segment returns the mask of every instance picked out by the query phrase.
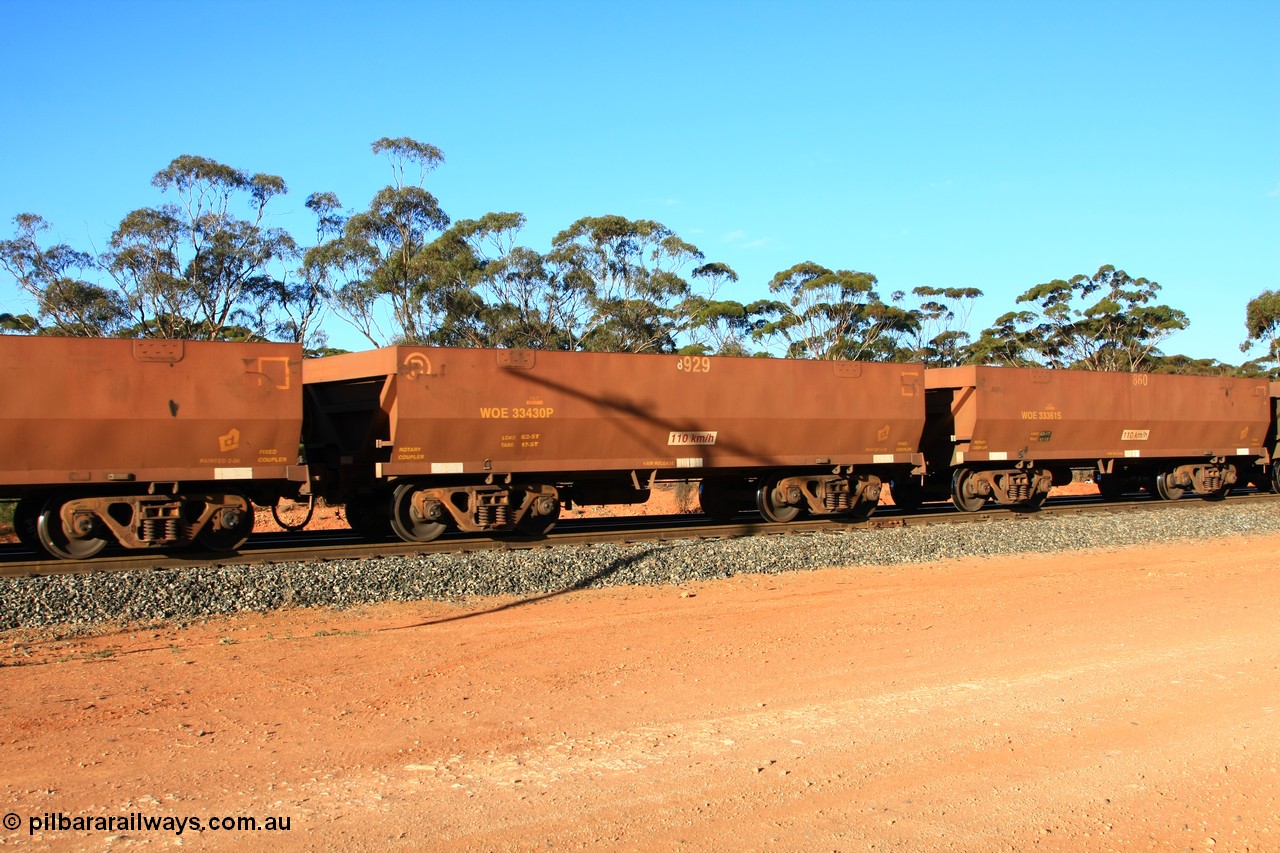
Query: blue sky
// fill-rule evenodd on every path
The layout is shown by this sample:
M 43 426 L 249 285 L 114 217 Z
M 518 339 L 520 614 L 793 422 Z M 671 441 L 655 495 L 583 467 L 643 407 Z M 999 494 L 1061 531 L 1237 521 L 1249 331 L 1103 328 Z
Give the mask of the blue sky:
M 884 294 L 921 285 L 979 287 L 985 292 L 968 327 L 974 336 L 1030 286 L 1111 265 L 1160 282 L 1164 301 L 1189 313 L 1192 327 L 1167 341 L 1165 351 L 1238 363 L 1247 301 L 1280 280 L 1280 2 L 776 2 L 161 3 L 0 0 L 5 23 L 0 96 L 0 216 L 6 238 L 16 213 L 37 212 L 53 224 L 52 239 L 99 250 L 126 212 L 162 201 L 150 177 L 180 154 L 199 154 L 247 171 L 279 174 L 290 186 L 273 220 L 306 240 L 313 227 L 302 201 L 314 190 L 334 190 L 348 209 L 360 209 L 391 176 L 368 146 L 381 136 L 408 136 L 440 146 L 447 160 L 427 183 L 454 219 L 507 209 L 526 214 L 522 243 L 545 252 L 553 235 L 581 216 L 611 214 L 659 220 L 740 275 L 737 298 L 763 298 L 773 274 L 803 260 L 874 273 Z M 0 279 L 0 311 L 31 310 L 10 281 Z M 360 349 L 356 333 L 330 316 L 331 342 Z

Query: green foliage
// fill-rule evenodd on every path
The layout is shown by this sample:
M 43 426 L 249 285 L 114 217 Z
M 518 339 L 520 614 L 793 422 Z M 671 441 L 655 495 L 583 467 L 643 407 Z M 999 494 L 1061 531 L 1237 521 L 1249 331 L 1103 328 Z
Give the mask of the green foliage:
M 1189 325 L 1185 313 L 1154 301 L 1161 286 L 1144 278 L 1136 279 L 1110 265 L 1104 265 L 1092 276 L 1079 275 L 1034 286 L 1016 300 L 1036 305 L 1034 310 L 1006 313 L 973 345 L 972 357 L 976 362 L 1021 365 L 1040 364 L 1048 367 L 1121 371 L 1147 371 L 1161 354 L 1158 347 L 1167 337 Z
M 1157 356 L 1150 361 L 1150 372 L 1181 375 L 1216 376 L 1242 376 L 1259 378 L 1266 375 L 1255 362 L 1250 362 L 1238 367 L 1212 359 L 1193 359 L 1183 355 Z
M 676 337 L 691 324 L 685 300 L 692 294 L 689 281 L 681 275 L 684 268 L 705 258 L 700 250 L 660 223 L 650 220 L 631 220 L 615 215 L 581 218 L 554 237 L 552 249 L 546 258 L 562 291 L 579 299 L 585 315 L 585 327 L 576 337 L 578 348 L 593 351 L 630 352 L 676 352 Z M 720 265 L 706 272 L 709 277 L 733 275 L 728 266 Z
M 346 219 L 340 212 L 341 203 L 337 195 L 331 192 L 317 192 L 309 195 L 304 203 L 307 208 L 316 216 L 317 222 L 316 232 L 318 244 L 328 238 L 337 236 L 345 225 Z
M 812 262 L 803 262 L 776 274 L 769 285 L 770 293 L 781 295 L 785 301 L 773 301 L 757 306 L 763 314 L 773 318 L 761 323 L 755 333 L 756 339 L 778 338 L 786 343 L 786 357 L 846 360 L 893 360 L 901 355 L 903 337 L 918 332 L 919 320 L 913 313 L 897 305 L 885 303 L 874 289 L 878 280 L 869 273 L 846 270 L 834 271 Z
M 1280 291 L 1265 290 L 1247 304 L 1245 325 L 1247 334 L 1246 340 L 1240 347 L 1242 352 L 1247 352 L 1259 345 L 1265 345 L 1265 353 L 1260 360 L 1280 366 Z
M 763 327 L 774 304 L 767 300 L 758 300 L 749 304 L 717 298 L 720 291 L 726 284 L 738 282 L 738 275 L 725 264 L 716 262 L 703 265 L 692 271 L 693 281 L 705 291 L 691 294 L 679 308 L 688 319 L 686 335 L 690 342 L 678 351 L 682 354 L 746 357 L 753 354 L 748 345 Z
M 38 215 L 24 213 L 15 217 L 16 233 L 11 240 L 0 241 L 0 267 L 10 274 L 21 289 L 33 298 L 37 306 L 37 319 L 34 326 L 25 314 L 21 318 L 10 315 L 4 327 L 20 331 L 40 331 L 44 333 L 78 337 L 101 337 L 116 333 L 127 322 L 126 302 L 116 293 L 91 282 L 82 277 L 96 270 L 95 258 L 63 243 L 46 249 L 41 247 L 38 236 L 50 226 Z
M 424 182 L 426 174 L 444 162 L 443 152 L 434 145 L 417 141 L 407 137 L 391 138 L 383 137 L 371 144 L 371 149 L 374 154 L 385 154 L 393 172 L 394 187 L 399 188 L 407 187 L 406 174 L 410 167 L 416 165 L 418 169 L 418 179 L 416 185 L 421 187 Z
M 1231 370 L 1231 374 L 1252 378 L 1269 378 L 1273 379 L 1277 378 L 1277 372 L 1275 366 L 1268 366 L 1263 360 L 1250 360 Z
M 351 351 L 348 350 L 327 346 L 320 346 L 316 347 L 308 347 L 304 348 L 304 358 L 317 358 L 345 354 Z
M 450 257 L 449 247 L 442 246 L 430 254 L 423 251 L 451 223 L 435 197 L 422 186 L 427 173 L 444 159 L 436 147 L 406 139 L 381 139 L 372 143 L 373 153 L 386 155 L 392 168 L 393 182 L 376 193 L 367 209 L 341 221 L 341 232 L 304 253 L 303 278 L 317 287 L 332 292 L 335 310 L 347 318 L 375 347 L 391 343 L 428 344 L 447 309 L 452 281 L 450 265 L 459 259 Z M 318 217 L 321 236 L 335 235 L 340 220 L 333 215 L 338 200 L 329 193 L 309 197 L 309 206 Z M 418 183 L 408 183 L 405 178 L 413 165 L 418 166 Z M 383 329 L 389 318 L 391 332 Z
M 95 257 L 62 244 L 43 249 L 38 236 L 49 227 L 38 215 L 23 214 L 16 218 L 16 237 L 0 244 L 0 265 L 37 304 L 36 324 L 11 316 L 5 327 L 56 335 L 191 338 L 214 340 L 239 340 L 284 337 L 303 341 L 314 334 L 314 321 L 322 310 L 324 293 L 311 282 L 295 280 L 291 267 L 300 253 L 289 233 L 263 225 L 269 203 L 288 189 L 281 177 L 246 173 L 201 156 L 183 155 L 155 174 L 151 184 L 176 200 L 162 206 L 137 209 L 124 216 L 101 256 Z M 90 280 L 90 276 L 103 278 L 107 286 Z
M 485 346 L 558 350 L 576 350 L 587 305 L 587 296 L 582 290 L 571 285 L 571 279 L 544 256 L 526 247 L 513 247 L 488 261 L 480 278 L 480 289 L 485 298 L 484 333 Z
M 1033 329 L 1038 317 L 1033 311 L 1006 312 L 996 319 L 992 326 L 982 331 L 978 339 L 968 348 L 967 363 L 1019 367 L 1035 366 L 1041 363 L 1036 358 L 1037 341 Z
M 113 234 L 102 262 L 126 300 L 130 321 L 124 333 L 135 336 L 219 340 L 263 339 L 283 333 L 296 339 L 306 335 L 307 322 L 302 316 L 316 310 L 315 301 L 307 308 L 309 286 L 291 281 L 291 267 L 300 252 L 292 237 L 281 229 L 268 228 L 264 222 L 271 199 L 288 192 L 284 181 L 278 176 L 248 173 L 200 156 L 182 155 L 154 175 L 152 185 L 177 199 L 160 207 L 139 209 L 127 214 Z
M 30 334 L 37 333 L 40 329 L 38 321 L 29 314 L 15 315 L 8 313 L 0 313 L 0 332 Z
M 907 356 L 933 367 L 948 367 L 966 363 L 970 356 L 971 339 L 965 328 L 977 299 L 982 296 L 982 291 L 976 288 L 945 288 L 922 286 L 913 289 L 912 294 L 923 301 L 913 311 L 917 324 Z

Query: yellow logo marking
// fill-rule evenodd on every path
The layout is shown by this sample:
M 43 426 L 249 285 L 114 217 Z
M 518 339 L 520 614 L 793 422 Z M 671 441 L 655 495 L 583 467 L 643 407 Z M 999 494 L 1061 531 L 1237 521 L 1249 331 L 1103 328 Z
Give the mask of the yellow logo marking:
M 238 449 L 240 444 L 240 433 L 238 429 L 233 428 L 226 434 L 218 437 L 219 447 L 219 451 L 223 453 Z

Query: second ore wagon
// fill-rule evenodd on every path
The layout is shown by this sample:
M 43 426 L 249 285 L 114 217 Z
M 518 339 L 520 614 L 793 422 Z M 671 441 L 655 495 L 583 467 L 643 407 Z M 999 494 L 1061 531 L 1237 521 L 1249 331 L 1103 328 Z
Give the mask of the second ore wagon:
M 753 507 L 771 521 L 789 521 L 802 513 L 867 515 L 875 509 L 884 482 L 908 479 L 923 468 L 918 443 L 924 422 L 924 373 L 920 365 L 688 356 L 401 347 L 308 360 L 303 367 L 308 422 L 307 455 L 317 493 L 346 506 L 352 526 L 373 537 L 393 532 L 406 541 L 430 541 L 452 526 L 467 531 L 546 532 L 565 505 L 643 503 L 655 483 L 699 480 L 703 509 L 722 518 Z

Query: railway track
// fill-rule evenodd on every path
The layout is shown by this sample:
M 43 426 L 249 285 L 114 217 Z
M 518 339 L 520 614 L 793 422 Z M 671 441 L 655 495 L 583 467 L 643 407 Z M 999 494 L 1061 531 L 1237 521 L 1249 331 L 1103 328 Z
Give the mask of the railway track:
M 978 524 L 1012 520 L 1029 522 L 1068 515 L 1136 513 L 1221 505 L 1190 497 L 1174 502 L 1145 497 L 1110 502 L 1094 496 L 1059 497 L 1036 509 L 994 507 L 975 513 L 957 513 L 948 503 L 926 506 L 914 513 L 903 513 L 889 505 L 868 519 L 814 518 L 784 524 L 772 523 L 753 513 L 745 513 L 731 523 L 709 524 L 701 514 L 562 520 L 548 536 L 532 538 L 513 536 L 499 539 L 453 534 L 429 543 L 371 542 L 360 539 L 346 530 L 331 530 L 257 534 L 236 554 L 213 554 L 191 551 L 161 554 L 116 549 L 87 562 L 39 559 L 25 546 L 13 544 L 0 545 L 0 578 L 184 568 L 205 565 L 234 566 L 400 557 L 434 554 L 554 548 L 559 546 L 610 543 L 636 543 L 696 539 L 716 539 L 936 525 Z M 1280 495 L 1249 491 L 1231 495 L 1226 501 L 1236 504 L 1278 502 Z

